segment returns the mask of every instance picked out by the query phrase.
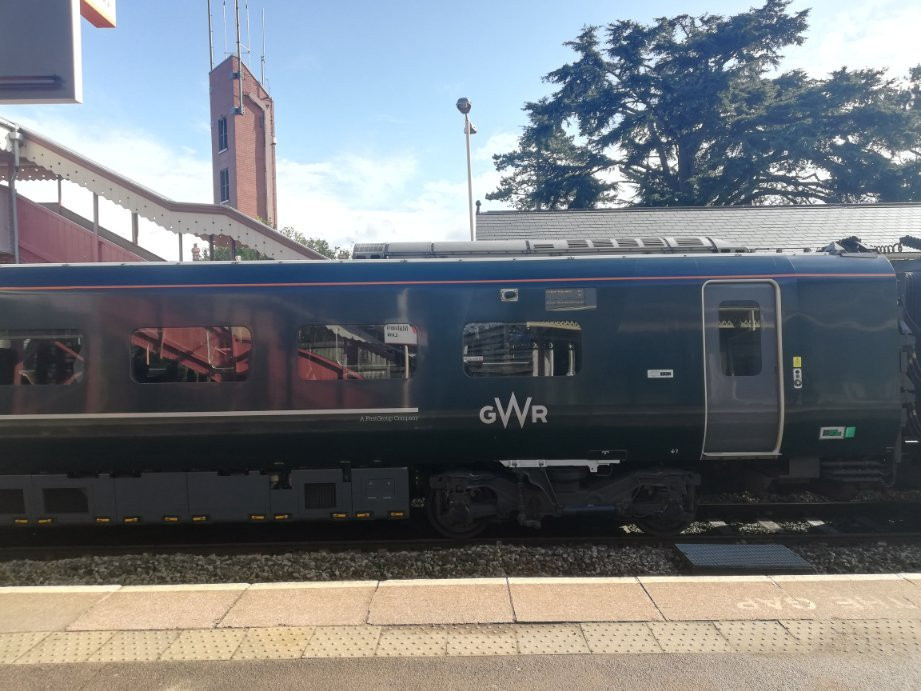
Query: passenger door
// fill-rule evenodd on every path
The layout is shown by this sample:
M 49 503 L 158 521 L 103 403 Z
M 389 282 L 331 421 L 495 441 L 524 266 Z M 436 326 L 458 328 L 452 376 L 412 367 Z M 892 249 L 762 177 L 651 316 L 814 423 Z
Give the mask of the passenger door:
M 782 360 L 778 321 L 779 291 L 775 283 L 768 281 L 710 281 L 703 285 L 703 311 L 706 413 L 703 452 L 704 456 L 739 455 L 775 455 L 779 452 L 783 414 L 779 365 Z

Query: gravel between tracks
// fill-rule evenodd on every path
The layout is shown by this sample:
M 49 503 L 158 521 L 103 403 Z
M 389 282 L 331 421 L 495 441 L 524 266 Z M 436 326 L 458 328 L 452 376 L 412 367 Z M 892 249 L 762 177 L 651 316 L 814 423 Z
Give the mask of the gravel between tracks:
M 680 558 L 670 546 L 598 546 L 584 545 L 535 548 L 509 545 L 479 545 L 426 551 L 312 552 L 264 555 L 209 555 L 187 554 L 153 555 L 149 554 L 71 558 L 47 561 L 15 560 L 0 562 L 0 585 L 141 584 L 355 580 L 527 576 L 602 576 L 679 575 L 686 572 Z M 921 544 L 852 546 L 809 545 L 791 547 L 812 563 L 818 573 L 888 573 L 921 571 Z

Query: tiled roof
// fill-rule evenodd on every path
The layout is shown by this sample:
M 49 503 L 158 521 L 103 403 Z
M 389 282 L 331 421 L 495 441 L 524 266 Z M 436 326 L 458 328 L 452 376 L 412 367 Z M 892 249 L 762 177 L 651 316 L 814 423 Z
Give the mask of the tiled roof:
M 685 207 L 522 212 L 514 211 L 485 212 L 476 216 L 477 240 L 548 239 L 709 236 L 756 249 L 799 248 L 819 248 L 846 237 L 857 236 L 865 245 L 876 247 L 896 245 L 901 237 L 907 235 L 921 236 L 921 203 L 902 204 L 828 205 L 752 207 Z

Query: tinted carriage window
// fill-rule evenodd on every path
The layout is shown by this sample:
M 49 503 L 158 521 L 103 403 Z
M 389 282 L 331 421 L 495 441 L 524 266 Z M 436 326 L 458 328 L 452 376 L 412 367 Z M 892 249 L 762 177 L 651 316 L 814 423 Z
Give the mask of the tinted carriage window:
M 574 376 L 582 366 L 581 326 L 575 322 L 538 321 L 521 323 L 475 323 L 465 325 L 463 335 L 463 361 L 465 372 L 470 376 L 483 377 L 516 376 L 529 377 Z
M 719 336 L 722 371 L 726 376 L 754 376 L 760 373 L 762 368 L 762 348 L 761 344 L 762 330 L 761 312 L 758 303 L 751 301 L 732 301 L 719 304 Z
M 131 376 L 137 383 L 174 383 L 178 382 L 197 383 L 224 382 L 245 380 L 248 374 L 251 348 L 251 333 L 246 327 L 210 326 L 206 327 L 154 327 L 138 329 L 131 334 Z
M 0 330 L 0 385 L 69 385 L 82 382 L 84 366 L 82 333 L 72 330 Z
M 408 324 L 355 325 L 328 325 L 303 326 L 298 333 L 298 373 L 302 380 L 372 380 L 409 378 L 415 370 L 418 338 L 416 328 Z

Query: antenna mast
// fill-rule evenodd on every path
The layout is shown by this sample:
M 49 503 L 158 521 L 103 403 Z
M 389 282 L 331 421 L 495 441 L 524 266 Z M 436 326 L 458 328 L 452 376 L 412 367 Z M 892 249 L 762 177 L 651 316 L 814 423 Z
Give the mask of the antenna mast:
M 260 71 L 260 80 L 265 88 L 265 65 L 266 61 L 265 52 L 266 43 L 265 38 L 265 9 L 263 6 L 262 11 L 262 45 Z
M 227 45 L 227 40 L 226 25 L 227 21 L 226 14 L 226 0 L 223 0 L 222 14 L 223 24 L 223 32 L 224 54 L 225 60 L 228 54 Z
M 212 15 L 211 0 L 207 0 L 208 22 L 209 44 L 209 71 L 213 71 L 214 66 L 213 63 L 214 59 L 213 52 L 213 38 Z
M 246 21 L 247 25 L 246 30 L 247 38 L 245 46 L 246 46 L 246 52 L 248 59 L 252 60 L 252 52 L 251 48 L 252 44 L 251 38 L 250 17 L 249 9 L 248 4 L 248 0 L 245 0 L 245 9 Z
M 235 0 L 236 34 L 236 40 L 238 64 L 239 103 L 239 114 L 241 115 L 245 113 L 243 88 L 243 67 L 240 28 L 239 5 L 239 0 Z

